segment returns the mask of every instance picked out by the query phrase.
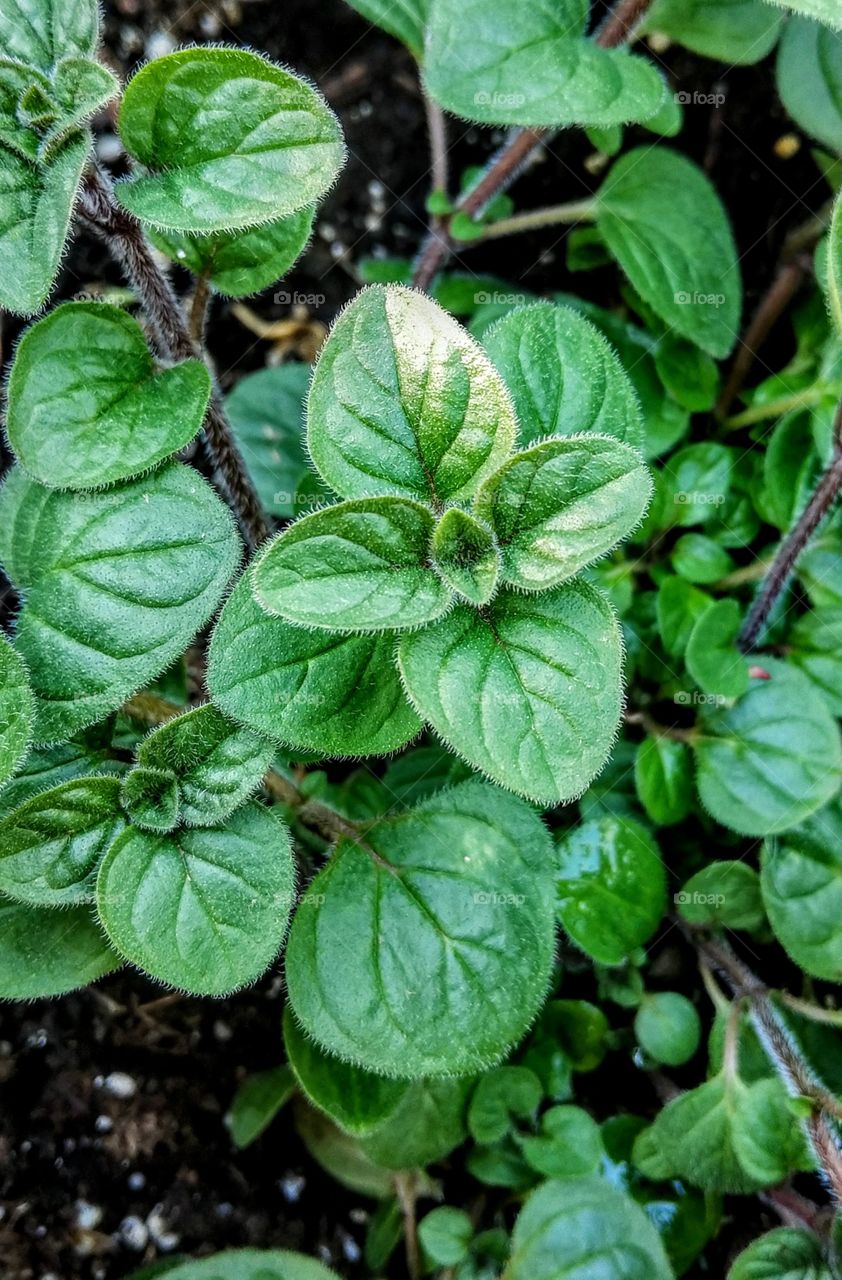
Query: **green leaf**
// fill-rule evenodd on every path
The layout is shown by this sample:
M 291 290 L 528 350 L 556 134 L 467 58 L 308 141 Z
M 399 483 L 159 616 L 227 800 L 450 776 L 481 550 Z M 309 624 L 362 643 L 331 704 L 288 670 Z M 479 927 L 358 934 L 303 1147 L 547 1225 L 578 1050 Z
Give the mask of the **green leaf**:
M 679 914 L 692 925 L 753 931 L 762 927 L 765 920 L 765 912 L 761 894 L 760 878 L 754 868 L 741 861 L 713 861 L 690 878 L 675 899 L 679 906 Z
M 711 537 L 697 533 L 688 533 L 679 538 L 673 548 L 670 559 L 673 568 L 679 576 L 689 583 L 705 585 L 716 584 L 734 568 L 734 562 L 725 549 Z M 693 629 L 708 608 L 708 598 L 704 597 L 705 607 L 694 621 L 692 610 L 685 621 L 692 624 L 681 648 L 686 647 Z
M 691 759 L 689 749 L 685 744 L 660 735 L 646 737 L 639 747 L 635 760 L 635 781 L 638 797 L 651 821 L 660 826 L 670 826 L 684 820 L 692 810 L 693 790 Z
M 204 233 L 234 230 L 274 221 L 316 201 L 326 192 L 342 165 L 344 154 L 339 123 L 321 96 L 308 83 L 244 49 L 192 47 L 152 61 L 133 77 L 123 94 L 118 127 L 125 148 L 144 167 L 139 174 L 117 184 L 116 195 L 121 204 L 137 218 L 162 229 Z
M 120 967 L 122 961 L 108 945 L 89 908 L 84 906 L 71 907 L 63 911 L 14 902 L 0 898 L 0 999 L 26 1000 L 59 995 L 94 982 L 100 977 Z
M 3 10 L 0 14 L 0 44 L 7 55 L 45 71 L 50 71 L 60 58 L 74 54 L 91 56 L 96 52 L 99 36 L 99 7 L 96 0 L 4 0 Z
M 537 1172 L 548 1178 L 578 1178 L 597 1172 L 605 1153 L 596 1121 L 585 1111 L 576 1106 L 563 1105 L 550 1108 L 541 1118 L 541 1132 L 536 1136 L 528 1135 L 518 1138 L 518 1144 L 528 1165 Z
M 430 0 L 348 0 L 349 4 L 367 20 L 388 32 L 406 45 L 416 58 L 420 58 L 423 49 L 425 24 Z
M 610 437 L 585 436 L 546 441 L 516 454 L 483 484 L 475 500 L 476 514 L 490 524 L 502 548 L 502 579 L 526 591 L 544 591 L 570 578 L 593 561 L 605 555 L 641 521 L 653 490 L 649 473 L 638 452 Z
M 352 500 L 316 512 L 297 521 L 267 546 L 255 563 L 251 577 L 255 598 L 264 610 L 298 624 L 338 632 L 399 630 L 423 624 L 443 615 L 453 596 L 428 563 L 435 520 L 427 508 L 403 498 L 382 497 Z
M 710 605 L 710 597 L 679 577 L 669 576 L 664 579 L 660 587 L 656 602 L 658 627 L 663 645 L 669 655 L 674 657 L 683 653 L 696 620 Z
M 299 515 L 297 495 L 303 480 L 313 478 L 303 445 L 304 405 L 311 374 L 310 365 L 290 363 L 271 368 L 262 369 L 241 379 L 226 399 L 225 406 L 239 447 L 265 510 L 276 517 L 288 518 Z
M 771 3 L 775 3 L 791 12 L 815 19 L 836 30 L 842 29 L 842 17 L 836 5 L 836 0 L 770 0 Z
M 790 1227 L 778 1227 L 755 1239 L 739 1254 L 728 1271 L 728 1280 L 832 1280 L 833 1272 L 825 1260 L 819 1239 L 809 1231 Z
M 34 162 L 38 159 L 39 135 L 27 122 L 20 109 L 23 98 L 35 92 L 49 98 L 50 80 L 31 67 L 2 56 L 0 60 L 0 144 L 24 158 Z
M 474 1230 L 471 1218 L 465 1211 L 447 1206 L 442 1206 L 429 1211 L 420 1222 L 418 1228 L 418 1236 L 425 1254 L 431 1262 L 439 1266 L 454 1267 L 468 1256 L 470 1243 Z
M 34 703 L 23 661 L 4 636 L 0 636 L 0 787 L 18 771 L 27 756 L 32 733 Z
M 263 807 L 252 803 L 232 814 L 224 827 L 180 830 L 170 835 L 155 835 L 130 828 L 113 844 L 100 868 L 96 889 L 97 910 L 110 940 L 124 957 L 162 982 L 197 994 L 222 995 L 257 979 L 271 963 L 283 942 L 293 900 L 295 874 L 289 835 L 282 823 Z
M 357 1136 L 363 1136 L 375 1129 L 394 1111 L 410 1086 L 406 1081 L 391 1080 L 344 1061 L 322 1050 L 300 1027 L 288 1004 L 284 1013 L 283 1025 L 286 1053 L 297 1081 L 311 1102 L 328 1115 L 345 1131 Z
M 123 780 L 121 792 L 121 803 L 132 823 L 143 830 L 155 833 L 166 833 L 174 830 L 179 821 L 179 793 L 177 779 L 172 772 L 156 768 L 136 767 L 131 770 Z
M 743 835 L 760 836 L 791 829 L 833 798 L 842 783 L 842 750 L 838 727 L 825 703 L 802 674 L 782 661 L 763 657 L 770 679 L 753 681 L 748 693 L 733 707 L 702 707 L 698 736 L 693 742 L 697 765 L 697 783 L 702 803 L 717 821 Z
M 838 334 L 842 337 L 842 196 L 837 196 L 833 210 L 832 220 L 827 242 L 828 246 L 827 266 L 828 270 L 828 298 L 831 314 Z M 842 88 L 842 76 L 840 76 L 840 85 Z
M 710 181 L 692 162 L 665 147 L 633 150 L 615 164 L 597 195 L 597 225 L 611 251 L 637 291 L 665 323 L 715 357 L 723 358 L 730 353 L 738 337 L 742 294 L 739 266 L 728 217 Z
M 126 767 L 122 762 L 109 759 L 106 746 L 100 742 L 94 743 L 81 739 L 48 747 L 34 749 L 29 753 L 16 776 L 4 786 L 0 795 L 0 814 L 6 815 L 34 796 L 68 781 L 93 774 L 110 773 L 122 774 Z
M 42 484 L 55 488 L 88 489 L 101 487 L 141 474 L 189 443 L 200 429 L 211 391 L 210 375 L 202 362 L 194 359 L 156 372 L 143 331 L 135 319 L 114 305 L 89 302 L 71 302 L 61 305 L 27 331 L 17 349 L 8 385 L 7 431 L 10 444 L 26 471 Z
M 764 902 L 774 934 L 799 966 L 813 976 L 836 982 L 842 981 L 842 935 L 839 928 L 839 913 L 842 900 L 842 813 L 837 802 L 813 816 L 805 825 L 765 844 L 761 864 L 761 885 Z
M 656 844 L 642 826 L 630 819 L 607 817 L 585 823 L 571 831 L 559 842 L 556 875 L 558 916 L 566 932 L 593 959 L 602 964 L 619 965 L 638 947 L 647 941 L 658 927 L 666 907 L 666 872 Z
M 695 623 L 688 642 L 685 656 L 688 672 L 703 692 L 711 696 L 729 699 L 741 697 L 749 688 L 748 661 L 736 646 L 743 619 L 741 604 L 735 599 L 723 599 L 712 604 Z
M 63 57 L 54 70 L 50 92 L 58 107 L 58 113 L 44 133 L 38 149 L 40 158 L 47 158 L 54 153 L 56 147 L 73 129 L 77 128 L 114 98 L 120 91 L 119 83 L 113 74 L 100 63 L 84 57 Z
M 528 1119 L 536 1113 L 542 1099 L 541 1082 L 533 1071 L 521 1066 L 503 1065 L 481 1076 L 471 1099 L 468 1115 L 468 1128 L 476 1143 L 487 1145 L 501 1141 L 511 1131 L 513 1118 Z
M 799 668 L 822 695 L 830 708 L 836 716 L 842 715 L 842 608 L 825 607 L 815 609 L 799 618 L 794 624 L 787 641 L 787 655 L 790 662 Z
M 13 469 L 0 492 L 0 561 L 25 598 L 17 627 L 16 647 L 26 661 L 36 699 L 36 742 L 55 742 L 100 719 L 173 662 L 213 612 L 238 561 L 239 547 L 231 516 L 206 482 L 191 468 L 172 462 L 150 475 L 106 491 L 83 495 L 45 489 Z
M 668 333 L 659 341 L 654 353 L 655 365 L 663 384 L 678 403 L 691 412 L 698 412 L 712 409 L 716 403 L 719 386 L 719 375 L 717 366 L 713 359 L 688 340 Z M 754 0 L 758 5 L 761 0 Z
M 638 29 L 640 33 L 663 33 L 693 52 L 733 65 L 750 65 L 758 62 L 768 55 L 777 41 L 783 21 L 783 15 L 776 13 L 760 0 L 656 0 Z
M 692 1058 L 698 1049 L 701 1038 L 701 1022 L 694 1006 L 683 994 L 668 992 L 646 993 L 635 1015 L 634 1030 L 639 1043 L 646 1053 L 656 1062 L 673 1067 L 682 1065 Z
M 582 124 L 602 127 L 650 118 L 658 109 L 664 97 L 664 82 L 653 65 L 623 49 L 605 50 L 584 37 L 589 8 L 580 0 L 563 0 L 553 5 L 525 5 L 512 0 L 432 0 L 424 58 L 424 79 L 429 94 L 452 114 L 485 124 L 543 126 Z
M 490 357 L 511 391 L 520 425 L 520 443 L 527 445 L 547 435 L 568 436 L 589 432 L 612 436 L 640 450 L 644 442 L 644 426 L 637 395 L 614 349 L 593 324 L 568 307 L 539 303 L 514 309 L 486 332 L 483 341 Z
M 509 453 L 518 428 L 508 390 L 483 351 L 457 322 L 425 295 L 395 286 L 370 286 L 353 299 L 334 326 L 316 366 L 308 403 L 308 442 L 311 458 L 325 482 L 343 497 L 354 498 L 388 493 L 438 503 L 468 498 Z
M 176 778 L 181 820 L 188 826 L 213 826 L 223 821 L 250 798 L 259 786 L 272 760 L 275 748 L 269 741 L 229 720 L 209 703 L 168 721 L 143 740 L 137 750 L 138 763 L 151 769 L 169 771 Z
M 472 780 L 422 802 L 416 809 L 375 825 L 359 843 L 344 838 L 311 887 L 321 904 L 297 911 L 287 953 L 287 979 L 293 1011 L 316 1041 L 339 1056 L 391 1076 L 468 1073 L 496 1063 L 525 1032 L 545 995 L 553 955 L 550 845 L 540 819 L 522 801 Z M 354 983 L 336 983 L 338 968 L 354 974 Z
M 803 18 L 793 18 L 785 26 L 778 55 L 776 72 L 778 93 L 788 114 L 808 135 L 835 153 L 842 152 L 842 49 L 837 35 L 821 23 Z
M 327 1116 L 310 1106 L 302 1097 L 296 1101 L 294 1112 L 296 1128 L 309 1154 L 329 1175 L 343 1186 L 359 1194 L 381 1200 L 394 1195 L 394 1178 L 390 1171 L 376 1163 L 362 1148 L 361 1141 L 339 1129 Z
M 706 1191 L 745 1194 L 781 1181 L 791 1172 L 789 1158 L 796 1121 L 787 1104 L 787 1096 L 776 1077 L 747 1084 L 735 1074 L 723 1071 L 703 1084 L 676 1097 L 660 1112 L 651 1131 L 652 1139 L 672 1174 Z
M 18 901 L 36 905 L 53 906 L 92 901 L 95 874 L 102 857 L 126 825 L 119 804 L 120 780 L 115 777 L 102 776 L 71 781 L 35 796 L 0 820 L 0 892 Z
M 0 305 L 20 315 L 31 315 L 40 309 L 51 292 L 65 246 L 78 185 L 91 148 L 91 137 L 86 133 L 75 133 L 60 145 L 45 163 L 36 165 L 0 142 Z
M 384 755 L 408 743 L 421 729 L 421 721 L 408 703 L 393 662 L 394 637 L 385 634 L 342 635 L 307 630 L 266 614 L 252 597 L 249 574 L 243 576 L 223 609 L 211 641 L 208 665 L 208 688 L 214 702 L 233 719 L 270 738 L 300 749 L 335 755 Z
M 665 474 L 666 488 L 672 500 L 671 522 L 683 526 L 709 523 L 717 517 L 730 493 L 733 471 L 733 451 L 727 446 L 714 442 L 701 442 L 686 446 L 671 458 Z
M 226 232 L 209 235 L 191 235 L 187 233 L 152 231 L 150 237 L 154 244 L 172 260 L 199 277 L 207 279 L 216 292 L 225 297 L 243 297 L 262 291 L 286 274 L 303 252 L 311 236 L 317 206 L 309 205 L 286 216 L 243 231 Z
M 529 596 L 509 589 L 501 590 L 483 614 L 460 604 L 442 620 L 401 638 L 398 655 L 401 674 L 413 704 L 451 748 L 498 783 L 548 806 L 577 797 L 604 765 L 612 745 L 620 712 L 621 684 L 621 645 L 616 619 L 604 596 L 584 581 L 575 580 L 551 591 Z
M 623 1191 L 598 1176 L 547 1182 L 530 1195 L 515 1224 L 510 1262 L 504 1274 L 505 1280 L 584 1280 L 601 1275 L 610 1280 L 672 1280 L 673 1273 L 667 1260 L 659 1235 L 642 1208 Z
M 497 588 L 500 566 L 500 552 L 491 529 L 460 508 L 454 507 L 446 510 L 435 529 L 432 544 L 433 565 L 445 583 L 469 602 L 479 606 L 489 602 Z
M 298 1253 L 280 1250 L 236 1249 L 214 1254 L 201 1260 L 189 1261 L 167 1270 L 166 1274 L 167 1280 L 339 1280 L 337 1274 L 317 1261 Z
M 239 1149 L 247 1147 L 261 1135 L 279 1112 L 297 1091 L 297 1083 L 290 1066 L 284 1065 L 247 1076 L 238 1089 L 225 1120 L 235 1146 Z
M 473 1078 L 440 1078 L 414 1080 L 395 1110 L 376 1129 L 360 1140 L 363 1151 L 380 1166 L 397 1170 L 426 1166 L 446 1158 L 466 1138 L 465 1115 L 468 1097 L 473 1086 Z

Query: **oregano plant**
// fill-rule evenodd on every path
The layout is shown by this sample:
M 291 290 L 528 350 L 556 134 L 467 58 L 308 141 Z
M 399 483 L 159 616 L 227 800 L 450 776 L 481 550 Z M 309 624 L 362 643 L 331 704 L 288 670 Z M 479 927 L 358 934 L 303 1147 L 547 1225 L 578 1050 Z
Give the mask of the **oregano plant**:
M 397 60 L 423 108 L 431 146 L 421 230 L 408 257 L 341 244 L 333 220 L 343 197 L 332 191 L 346 160 L 342 97 L 356 76 L 314 84 L 270 38 L 271 58 L 245 40 L 174 45 L 139 66 L 120 66 L 95 0 L 7 0 L 0 15 L 0 301 L 6 316 L 0 559 L 5 579 L 0 647 L 0 998 L 102 1003 L 138 1056 L 161 1053 L 160 1011 L 186 1010 L 180 1056 L 205 1053 L 196 1020 L 213 1017 L 215 1095 L 196 1130 L 217 1132 L 244 1203 L 267 1166 L 291 1209 L 315 1166 L 368 1206 L 348 1215 L 362 1239 L 241 1225 L 177 1247 L 156 1203 L 144 1219 L 124 1216 L 111 1238 L 143 1264 L 135 1280 L 327 1280 L 338 1275 L 453 1280 L 666 1280 L 720 1273 L 730 1280 L 833 1280 L 840 1272 L 842 983 L 842 694 L 842 233 L 839 14 L 832 0 L 619 0 L 614 7 L 507 0 L 330 0 L 338 21 Z M 771 232 L 718 161 L 730 100 L 700 103 L 681 77 L 716 61 L 765 75 L 788 130 L 773 154 L 810 165 L 810 218 Z M 99 1225 L 80 1183 L 75 1258 L 113 1248 L 83 1234 Z M 141 1109 L 134 1080 L 111 1072 L 92 1086 Z M 277 1165 L 283 1125 L 308 1174 Z M 126 1149 L 160 1157 L 134 1116 Z M 685 118 L 713 107 L 706 151 Z M 370 222 L 391 216 L 372 170 Z M 757 271 L 756 245 L 780 240 L 780 259 Z M 570 198 L 536 208 L 530 191 L 540 185 Z M 210 1008 L 249 1020 L 242 1042 Z

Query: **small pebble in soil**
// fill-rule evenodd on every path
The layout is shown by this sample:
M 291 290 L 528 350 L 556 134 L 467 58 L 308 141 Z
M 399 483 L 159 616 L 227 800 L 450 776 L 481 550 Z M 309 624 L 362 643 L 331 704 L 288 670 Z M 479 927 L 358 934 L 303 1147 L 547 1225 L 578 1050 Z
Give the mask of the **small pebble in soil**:
M 161 1205 L 156 1205 L 146 1219 L 146 1224 L 151 1238 L 161 1252 L 169 1252 L 178 1247 L 181 1238 L 171 1230 L 163 1217 Z
M 109 1116 L 102 1114 L 96 1118 L 94 1127 L 97 1133 L 109 1133 L 113 1128 L 113 1122 Z
M 151 61 L 159 57 L 165 56 L 175 49 L 177 42 L 169 32 L 157 31 L 150 34 L 145 43 L 145 54 L 147 59 Z
M 119 1238 L 125 1247 L 135 1252 L 141 1252 L 145 1249 L 149 1239 L 149 1230 L 146 1224 L 138 1217 L 134 1215 L 129 1215 L 122 1220 L 119 1229 Z
M 116 1071 L 108 1074 L 102 1082 L 102 1087 L 106 1093 L 117 1099 L 126 1100 L 131 1098 L 137 1093 L 137 1085 L 134 1079 L 125 1072 Z
M 91 1230 L 97 1227 L 103 1218 L 103 1211 L 101 1207 L 90 1203 L 84 1200 L 78 1200 L 75 1206 L 75 1225 L 81 1230 Z
M 135 1191 L 142 1190 L 146 1184 L 146 1176 L 141 1172 L 137 1171 L 131 1173 L 128 1177 L 127 1182 L 130 1190 Z
M 289 1172 L 278 1182 L 278 1186 L 288 1203 L 297 1203 L 306 1184 L 306 1180 L 303 1176 Z
M 348 1234 L 343 1232 L 341 1236 L 342 1248 L 343 1255 L 347 1261 L 354 1263 L 360 1260 L 361 1256 L 361 1250 L 356 1240 Z

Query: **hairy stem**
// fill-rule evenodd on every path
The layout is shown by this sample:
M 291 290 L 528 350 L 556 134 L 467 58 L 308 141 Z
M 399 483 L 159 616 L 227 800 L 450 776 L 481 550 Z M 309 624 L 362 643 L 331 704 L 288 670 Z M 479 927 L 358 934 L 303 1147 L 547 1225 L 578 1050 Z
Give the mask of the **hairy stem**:
M 327 806 L 305 796 L 284 776 L 271 769 L 266 772 L 263 783 L 265 789 L 271 798 L 292 808 L 295 812 L 297 819 L 332 843 L 343 837 L 359 840 L 359 831 L 355 824 L 347 820 Z M 121 708 L 124 715 L 145 728 L 155 728 L 184 713 L 182 708 L 157 695 L 143 692 L 133 696 Z
M 202 352 L 189 331 L 170 281 L 155 261 L 139 224 L 115 202 L 109 183 L 99 171 L 94 170 L 86 176 L 80 192 L 79 211 L 94 231 L 106 244 L 138 294 L 162 356 L 173 361 L 202 357 Z M 256 492 L 233 438 L 218 390 L 215 386 L 203 428 L 209 458 L 219 487 L 238 519 L 249 547 L 253 549 L 266 539 L 269 529 Z
M 447 135 L 445 115 L 442 108 L 423 91 L 423 98 L 425 107 L 429 140 L 431 165 L 430 172 L 433 190 L 447 193 L 449 181 Z
M 738 638 L 739 648 L 745 653 L 752 651 L 766 626 L 769 618 L 791 575 L 799 557 L 808 544 L 812 536 L 833 507 L 842 488 L 842 401 L 840 401 L 835 420 L 833 436 L 834 443 L 831 458 L 810 499 L 794 526 L 781 544 L 759 592 L 751 608 Z
M 767 987 L 723 941 L 685 929 L 707 964 L 721 974 L 731 988 L 736 998 L 745 1000 L 753 1023 L 763 1046 L 780 1076 L 792 1094 L 805 1096 L 813 1101 L 815 1110 L 804 1122 L 809 1141 L 832 1194 L 837 1203 L 842 1202 L 842 1151 L 830 1117 L 839 1110 L 839 1104 L 816 1079 L 809 1065 L 802 1057 L 782 1024 Z
M 735 430 L 761 422 L 780 417 L 789 412 L 817 405 L 832 395 L 842 394 L 842 388 L 837 384 L 819 383 L 776 399 L 754 405 L 727 419 L 724 424 L 726 430 Z
M 191 336 L 195 343 L 202 345 L 204 341 L 211 296 L 209 275 L 207 271 L 197 278 L 195 289 L 190 307 L 189 330 Z
M 587 199 L 526 212 L 493 222 L 483 230 L 482 235 L 478 239 L 484 241 L 535 230 L 554 225 L 562 225 L 594 220 L 595 201 Z
M 489 161 L 478 181 L 457 203 L 457 210 L 475 218 L 496 196 L 510 187 L 538 148 L 552 135 L 552 130 L 540 128 L 525 128 L 514 131 L 508 140 Z M 595 43 L 603 48 L 615 48 L 628 40 L 637 24 L 652 4 L 653 0 L 619 0 L 594 37 Z M 427 291 L 435 276 L 453 252 L 455 244 L 444 227 L 432 229 L 417 256 L 412 286 Z
M 417 1190 L 414 1172 L 410 1171 L 395 1174 L 395 1190 L 401 1209 L 403 1218 L 407 1269 L 409 1280 L 421 1280 L 422 1270 L 418 1236 L 416 1206 Z

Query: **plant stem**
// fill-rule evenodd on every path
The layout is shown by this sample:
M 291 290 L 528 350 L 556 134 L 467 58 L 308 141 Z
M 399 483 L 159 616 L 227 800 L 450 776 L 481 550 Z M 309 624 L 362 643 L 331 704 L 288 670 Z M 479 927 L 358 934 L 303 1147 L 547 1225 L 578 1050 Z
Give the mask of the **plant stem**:
M 736 998 L 745 999 L 760 1041 L 790 1093 L 811 1098 L 817 1110 L 803 1121 L 809 1140 L 835 1200 L 842 1203 L 842 1150 L 828 1116 L 839 1109 L 839 1104 L 814 1077 L 811 1069 L 789 1037 L 770 998 L 770 990 L 736 955 L 724 941 L 700 934 L 686 927 L 685 934 L 689 936 L 706 962 L 726 979 Z
M 724 425 L 726 430 L 735 430 L 774 418 L 782 417 L 785 413 L 819 404 L 825 399 L 832 395 L 842 394 L 842 387 L 835 384 L 815 384 L 800 391 L 763 403 L 754 405 L 725 421 Z
M 205 272 L 196 279 L 196 284 L 190 309 L 189 327 L 190 335 L 196 344 L 202 345 L 204 341 L 211 295 L 209 274 Z
M 445 116 L 441 107 L 422 89 L 428 129 L 431 165 L 430 172 L 433 190 L 447 193 L 449 182 L 447 137 Z
M 272 798 L 292 808 L 295 812 L 297 819 L 332 843 L 343 837 L 358 840 L 359 834 L 357 826 L 320 802 L 306 797 L 284 776 L 271 769 L 266 772 L 263 782 L 264 788 Z M 171 702 L 154 694 L 144 692 L 135 695 L 126 702 L 121 709 L 127 717 L 146 728 L 153 728 L 163 724 L 183 713 L 183 709 Z
M 189 331 L 170 281 L 155 261 L 139 224 L 115 202 L 109 183 L 97 169 L 86 175 L 80 191 L 79 211 L 108 247 L 137 292 L 151 326 L 162 357 L 174 361 L 203 357 L 202 353 Z M 237 516 L 248 546 L 253 549 L 266 539 L 269 529 L 256 492 L 233 438 L 221 401 L 218 389 L 214 387 L 204 422 L 204 437 L 216 480 L 230 506 Z
M 800 257 L 782 265 L 760 303 L 739 344 L 728 379 L 717 403 L 715 411 L 717 417 L 724 418 L 737 395 L 742 388 L 759 351 L 778 319 L 798 291 L 806 275 L 804 260 Z
M 583 221 L 592 221 L 595 216 L 595 201 L 588 199 L 526 212 L 502 219 L 488 225 L 477 239 L 483 241 L 500 238 L 508 235 L 522 233 L 554 225 L 571 224 Z
M 420 1252 L 417 1229 L 416 1202 L 417 1193 L 414 1174 L 410 1171 L 395 1174 L 395 1191 L 403 1214 L 407 1270 L 410 1280 L 420 1280 L 422 1274 Z
M 508 189 L 519 175 L 533 154 L 552 134 L 552 130 L 541 128 L 523 128 L 515 131 L 499 151 L 491 158 L 478 182 L 457 202 L 457 210 L 474 217 L 481 213 L 494 197 Z M 654 0 L 619 0 L 594 37 L 594 42 L 602 48 L 614 48 L 628 40 L 635 27 Z M 421 247 L 416 263 L 412 286 L 423 291 L 428 290 L 435 276 L 453 252 L 455 246 L 445 227 L 432 230 Z
M 806 506 L 792 529 L 781 544 L 738 637 L 738 645 L 742 652 L 748 653 L 755 647 L 781 594 L 786 586 L 799 557 L 808 544 L 810 539 L 835 504 L 842 486 L 842 400 L 836 414 L 833 435 L 833 449 L 830 461 Z

